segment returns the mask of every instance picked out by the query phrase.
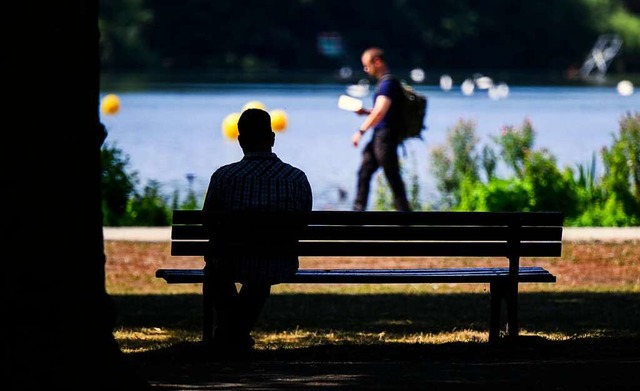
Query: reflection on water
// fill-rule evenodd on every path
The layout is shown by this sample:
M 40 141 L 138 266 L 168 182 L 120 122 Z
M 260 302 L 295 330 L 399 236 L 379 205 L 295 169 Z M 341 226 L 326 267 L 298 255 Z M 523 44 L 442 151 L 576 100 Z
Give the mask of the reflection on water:
M 353 197 L 361 147 L 355 149 L 350 142 L 351 135 L 360 125 L 363 118 L 337 107 L 339 96 L 346 93 L 346 86 L 338 84 L 251 84 L 233 85 L 211 84 L 173 84 L 134 91 L 111 89 L 102 93 L 117 93 L 121 106 L 116 115 L 102 115 L 102 120 L 109 132 L 107 142 L 117 145 L 130 157 L 130 168 L 138 172 L 143 186 L 150 179 L 159 180 L 166 195 L 177 189 L 183 194 L 191 187 L 203 196 L 211 173 L 221 165 L 240 159 L 243 154 L 236 142 L 225 139 L 221 131 L 222 120 L 230 113 L 240 111 L 244 104 L 253 99 L 264 103 L 268 111 L 279 109 L 286 112 L 288 123 L 285 130 L 277 134 L 274 151 L 284 160 L 298 166 L 307 173 L 314 192 L 314 209 L 349 209 Z M 422 202 L 437 200 L 437 190 L 429 168 L 430 148 L 446 143 L 447 131 L 461 118 L 475 120 L 480 145 L 493 144 L 491 137 L 496 136 L 505 125 L 520 126 L 525 118 L 530 119 L 536 132 L 534 148 L 546 148 L 556 157 L 559 166 L 583 164 L 591 160 L 592 154 L 611 144 L 620 119 L 626 112 L 640 109 L 640 95 L 620 96 L 614 86 L 584 87 L 536 87 L 510 86 L 508 98 L 498 100 L 490 99 L 484 90 L 465 97 L 455 85 L 448 93 L 435 86 L 417 86 L 418 90 L 429 97 L 428 129 L 424 141 L 417 140 L 407 143 L 403 163 L 406 172 L 418 175 Z M 365 96 L 365 106 L 371 107 L 371 96 Z M 498 173 L 509 175 L 503 166 Z

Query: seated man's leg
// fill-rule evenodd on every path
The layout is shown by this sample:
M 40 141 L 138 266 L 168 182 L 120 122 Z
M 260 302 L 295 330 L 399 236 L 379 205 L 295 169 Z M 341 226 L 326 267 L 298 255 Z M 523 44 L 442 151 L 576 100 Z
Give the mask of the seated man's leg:
M 219 273 L 213 273 L 210 288 L 215 312 L 216 324 L 214 335 L 214 344 L 229 344 L 231 341 L 231 335 L 235 328 L 237 323 L 239 295 L 233 280 Z
M 238 304 L 239 312 L 238 337 L 241 344 L 248 344 L 250 348 L 254 344 L 250 334 L 260 315 L 266 301 L 270 294 L 271 284 L 264 282 L 248 282 L 243 284 L 240 290 L 238 298 Z

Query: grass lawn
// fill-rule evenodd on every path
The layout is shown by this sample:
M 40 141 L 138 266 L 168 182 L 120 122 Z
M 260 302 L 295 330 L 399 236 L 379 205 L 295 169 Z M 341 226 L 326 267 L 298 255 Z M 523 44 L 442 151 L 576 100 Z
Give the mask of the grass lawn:
M 159 267 L 200 267 L 202 260 L 169 256 L 169 243 L 107 241 L 105 245 L 107 290 L 115 301 L 119 314 L 115 335 L 122 349 L 143 375 L 160 388 L 176 382 L 176 389 L 197 383 L 227 387 L 257 389 L 304 388 L 394 388 L 399 385 L 452 389 L 483 386 L 482 379 L 492 385 L 520 385 L 522 389 L 597 389 L 601 386 L 632 389 L 640 368 L 640 242 L 565 242 L 562 257 L 557 259 L 523 259 L 522 265 L 543 265 L 558 277 L 556 284 L 520 284 L 520 305 L 521 339 L 517 344 L 494 347 L 488 346 L 489 292 L 485 284 L 311 285 L 288 284 L 275 286 L 254 334 L 257 343 L 255 355 L 250 362 L 231 363 L 212 358 L 199 344 L 201 325 L 201 285 L 169 285 L 153 275 Z M 414 267 L 419 263 L 436 267 L 472 265 L 477 262 L 504 264 L 500 259 L 367 259 L 367 267 Z M 363 260 L 337 259 L 328 261 L 347 268 Z M 302 267 L 320 267 L 320 261 L 306 258 L 301 260 Z

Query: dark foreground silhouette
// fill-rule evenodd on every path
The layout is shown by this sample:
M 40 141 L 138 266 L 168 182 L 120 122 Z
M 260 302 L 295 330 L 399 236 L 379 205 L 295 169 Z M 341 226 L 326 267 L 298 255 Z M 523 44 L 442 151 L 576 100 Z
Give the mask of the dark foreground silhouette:
M 138 355 L 134 359 L 141 374 L 159 389 L 189 389 L 193 387 L 202 387 L 210 389 L 251 389 L 255 390 L 320 388 L 325 389 L 469 389 L 572 390 L 631 390 L 638 386 L 638 378 L 640 340 L 636 338 L 596 338 L 554 342 L 535 337 L 521 337 L 516 345 L 492 347 L 479 343 L 451 343 L 440 345 L 389 344 L 379 345 L 347 345 L 341 346 L 325 345 L 289 350 L 280 349 L 257 351 L 249 358 L 233 360 L 221 360 L 198 343 L 181 343 L 169 349 Z

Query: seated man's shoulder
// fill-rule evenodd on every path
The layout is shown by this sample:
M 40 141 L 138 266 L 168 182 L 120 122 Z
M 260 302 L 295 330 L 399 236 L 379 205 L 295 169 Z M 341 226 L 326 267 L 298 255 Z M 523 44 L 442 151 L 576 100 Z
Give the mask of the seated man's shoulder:
M 304 174 L 304 171 L 296 166 L 293 165 L 289 163 L 283 162 L 282 163 L 282 169 L 285 170 L 292 172 L 296 172 L 299 173 Z
M 223 171 L 233 169 L 233 168 L 238 166 L 240 162 L 235 162 L 231 163 L 225 164 L 219 167 L 216 171 Z
M 307 177 L 305 172 L 299 168 L 293 167 L 294 171 L 295 169 L 296 177 L 297 177 L 301 180 L 303 180 L 307 181 Z
M 221 166 L 213 172 L 212 176 L 223 176 L 228 173 L 233 172 L 238 164 L 237 162 L 233 163 L 232 163 Z

